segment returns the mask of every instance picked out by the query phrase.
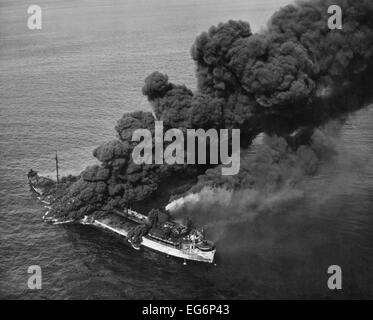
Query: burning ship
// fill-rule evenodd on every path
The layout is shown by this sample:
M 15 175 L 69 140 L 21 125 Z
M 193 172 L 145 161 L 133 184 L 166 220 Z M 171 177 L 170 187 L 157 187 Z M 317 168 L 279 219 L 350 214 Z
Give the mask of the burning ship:
M 129 209 L 115 212 L 115 214 L 130 222 L 122 224 L 121 227 L 116 227 L 114 222 L 110 219 L 97 219 L 93 220 L 86 216 L 83 220 L 83 224 L 87 222 L 114 232 L 126 237 L 134 249 L 139 250 L 143 246 L 167 255 L 183 259 L 184 261 L 189 260 L 211 263 L 213 263 L 216 250 L 213 243 L 204 237 L 203 231 L 181 224 L 170 218 L 161 222 L 157 221 L 159 218 L 160 212 L 157 210 L 150 211 L 153 213 L 152 217 L 146 216 L 135 211 Z
M 82 219 L 78 220 L 74 219 L 62 220 L 49 216 L 51 206 L 55 200 L 55 194 L 59 180 L 57 175 L 57 182 L 49 178 L 41 176 L 35 171 L 31 170 L 28 174 L 28 179 L 31 189 L 38 195 L 38 200 L 42 202 L 48 210 L 43 217 L 44 221 L 51 222 L 55 224 L 78 223 L 91 225 L 108 230 L 126 238 L 134 249 L 140 250 L 142 246 L 165 254 L 171 256 L 183 259 L 185 264 L 187 260 L 213 263 L 216 250 L 213 242 L 206 239 L 203 230 L 199 230 L 193 227 L 189 218 L 186 223 L 180 223 L 173 219 L 167 210 L 162 210 L 152 209 L 147 216 L 128 208 L 121 210 L 114 209 L 109 213 L 99 213 L 86 216 Z

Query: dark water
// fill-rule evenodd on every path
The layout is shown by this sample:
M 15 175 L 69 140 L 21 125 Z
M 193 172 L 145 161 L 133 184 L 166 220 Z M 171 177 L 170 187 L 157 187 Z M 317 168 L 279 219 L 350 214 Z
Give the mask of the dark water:
M 76 173 L 93 161 L 91 150 L 101 142 L 114 137 L 114 122 L 126 111 L 150 108 L 140 93 L 144 77 L 154 70 L 166 72 L 172 81 L 195 87 L 194 67 L 189 55 L 189 49 L 196 35 L 213 24 L 231 18 L 249 20 L 256 31 L 281 4 L 277 1 L 190 1 L 177 3 L 171 0 L 139 1 L 40 1 L 43 12 L 43 30 L 36 32 L 29 31 L 26 26 L 28 1 L 1 1 L 0 6 L 0 297 L 22 299 L 49 298 L 119 298 L 123 299 L 166 298 L 373 298 L 373 164 L 371 158 L 373 154 L 373 107 L 367 108 L 352 115 L 343 126 L 337 140 L 339 155 L 335 162 L 322 164 L 318 176 L 308 178 L 303 182 L 304 199 L 293 206 L 264 213 L 234 229 L 228 229 L 225 238 L 230 241 L 218 241 L 217 267 L 189 263 L 186 267 L 179 261 L 146 250 L 134 251 L 120 238 L 88 226 L 53 226 L 41 222 L 43 210 L 28 190 L 25 174 L 31 167 L 47 174 L 53 174 L 53 153 L 58 149 L 63 173 Z M 328 265 L 340 265 L 343 272 L 343 291 L 332 292 L 326 287 Z M 32 291 L 27 288 L 27 267 L 39 264 L 43 273 L 43 290 Z

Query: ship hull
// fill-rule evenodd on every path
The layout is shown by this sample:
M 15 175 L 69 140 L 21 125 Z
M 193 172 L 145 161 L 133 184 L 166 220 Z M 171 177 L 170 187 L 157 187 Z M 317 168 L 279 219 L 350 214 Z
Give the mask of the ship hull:
M 172 247 L 151 239 L 143 235 L 141 245 L 148 248 L 158 252 L 164 253 L 164 254 L 182 259 L 209 263 L 213 263 L 216 249 L 210 251 L 204 252 L 200 250 L 194 249 L 185 249 L 185 250 Z M 93 225 L 106 229 L 118 234 L 127 238 L 128 234 L 128 230 L 114 227 L 110 226 L 108 222 L 98 220 L 94 220 Z

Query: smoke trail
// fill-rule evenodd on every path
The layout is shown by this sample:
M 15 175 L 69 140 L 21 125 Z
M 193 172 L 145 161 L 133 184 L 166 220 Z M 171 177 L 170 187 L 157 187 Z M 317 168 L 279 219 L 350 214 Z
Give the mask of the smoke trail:
M 285 138 L 264 136 L 260 144 L 252 147 L 246 153 L 240 173 L 234 176 L 223 176 L 218 172 L 218 168 L 207 170 L 206 174 L 199 177 L 199 181 L 185 195 L 170 202 L 166 208 L 176 217 L 191 216 L 198 224 L 206 226 L 209 230 L 209 234 L 217 240 L 222 238 L 227 228 L 252 221 L 257 215 L 264 212 L 273 214 L 282 210 L 288 206 L 294 205 L 305 196 L 302 184 L 305 178 L 316 173 L 321 163 L 333 159 L 337 156 L 334 139 L 331 134 L 335 135 L 340 126 L 334 123 L 321 130 L 315 130 L 312 135 L 310 145 L 301 145 L 293 149 Z
M 203 187 L 201 191 L 197 193 L 192 193 L 186 196 L 173 201 L 167 206 L 174 217 L 181 220 L 188 215 L 195 222 L 197 226 L 202 226 L 207 231 L 210 238 L 216 242 L 223 239 L 226 235 L 227 229 L 252 222 L 260 213 L 275 213 L 288 206 L 293 205 L 304 197 L 304 193 L 300 190 L 289 187 L 284 187 L 279 190 L 266 193 L 255 189 L 229 190 L 223 187 L 219 188 Z

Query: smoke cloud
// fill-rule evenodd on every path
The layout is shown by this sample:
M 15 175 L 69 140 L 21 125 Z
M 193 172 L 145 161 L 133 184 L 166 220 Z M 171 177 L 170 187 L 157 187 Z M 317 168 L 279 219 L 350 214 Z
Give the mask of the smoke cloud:
M 117 139 L 105 143 L 94 150 L 93 154 L 102 164 L 98 166 L 88 167 L 80 176 L 79 180 L 65 190 L 52 209 L 56 215 L 80 217 L 98 210 L 108 210 L 147 200 L 167 181 L 180 179 L 180 185 L 186 184 L 190 189 L 183 201 L 191 207 L 205 205 L 197 199 L 213 199 L 219 205 L 244 214 L 250 211 L 258 212 L 284 198 L 287 202 L 301 196 L 296 186 L 303 177 L 316 172 L 320 158 L 330 146 L 324 132 L 318 130 L 332 119 L 339 119 L 354 110 L 361 108 L 371 101 L 373 57 L 373 4 L 371 0 L 317 0 L 313 1 L 299 1 L 281 9 L 273 15 L 264 31 L 253 34 L 248 22 L 231 20 L 212 27 L 198 36 L 191 49 L 191 55 L 196 64 L 198 90 L 194 92 L 182 85 L 176 85 L 169 81 L 168 76 L 157 71 L 147 77 L 142 91 L 152 106 L 153 112 L 135 112 L 124 114 L 115 127 Z M 135 144 L 130 140 L 135 129 L 144 128 L 154 132 L 154 116 L 164 122 L 164 128 L 241 129 L 241 171 L 235 176 L 221 176 L 220 167 L 174 165 L 136 165 L 130 158 Z M 343 13 L 343 30 L 329 30 L 327 7 L 333 4 L 340 5 Z M 263 132 L 265 137 L 261 146 L 248 148 L 257 135 Z M 165 194 L 171 195 L 176 192 L 171 188 L 165 188 Z

